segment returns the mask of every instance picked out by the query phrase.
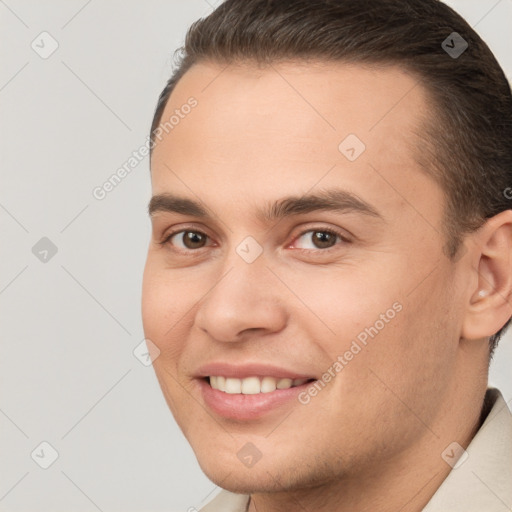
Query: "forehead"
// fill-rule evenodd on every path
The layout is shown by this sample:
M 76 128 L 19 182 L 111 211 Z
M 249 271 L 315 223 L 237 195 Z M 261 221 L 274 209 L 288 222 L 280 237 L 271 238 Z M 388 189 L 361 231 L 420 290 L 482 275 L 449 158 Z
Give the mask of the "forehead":
M 293 63 L 289 62 L 260 67 L 256 65 L 226 65 L 211 63 L 196 64 L 181 79 L 172 94 L 162 116 L 162 123 L 174 118 L 154 148 L 152 160 L 153 194 L 165 192 L 172 188 L 191 194 L 188 185 L 192 185 L 207 198 L 213 191 L 232 195 L 236 192 L 252 200 L 258 196 L 273 197 L 283 188 L 288 193 L 302 193 L 321 180 L 323 184 L 343 184 L 357 192 L 383 186 L 382 179 L 376 181 L 376 172 L 395 181 L 398 188 L 407 189 L 421 187 L 426 178 L 413 156 L 420 146 L 417 134 L 428 111 L 428 96 L 416 77 L 394 66 L 364 66 L 341 63 Z M 185 107 L 191 98 L 198 102 L 192 109 Z

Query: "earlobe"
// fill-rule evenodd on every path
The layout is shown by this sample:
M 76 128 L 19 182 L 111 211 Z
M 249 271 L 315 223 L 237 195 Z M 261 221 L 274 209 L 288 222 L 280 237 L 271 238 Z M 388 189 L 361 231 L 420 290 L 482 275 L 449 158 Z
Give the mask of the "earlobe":
M 507 322 L 512 315 L 512 210 L 507 210 L 489 219 L 474 235 L 474 242 L 472 251 L 475 264 L 473 271 L 477 273 L 474 288 L 470 295 L 462 328 L 462 337 L 466 339 L 475 339 L 488 338 L 500 330 Z

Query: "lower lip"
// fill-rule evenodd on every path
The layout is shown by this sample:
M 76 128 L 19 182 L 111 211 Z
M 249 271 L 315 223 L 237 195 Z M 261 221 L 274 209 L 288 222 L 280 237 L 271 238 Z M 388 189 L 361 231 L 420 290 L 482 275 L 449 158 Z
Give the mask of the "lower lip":
M 307 382 L 299 386 L 286 389 L 277 389 L 273 392 L 253 394 L 230 394 L 219 390 L 213 389 L 205 379 L 198 379 L 198 381 L 204 401 L 209 408 L 216 414 L 225 418 L 241 421 L 255 420 L 276 409 L 285 405 L 295 402 L 296 405 L 301 405 L 297 398 L 299 394 L 316 381 Z

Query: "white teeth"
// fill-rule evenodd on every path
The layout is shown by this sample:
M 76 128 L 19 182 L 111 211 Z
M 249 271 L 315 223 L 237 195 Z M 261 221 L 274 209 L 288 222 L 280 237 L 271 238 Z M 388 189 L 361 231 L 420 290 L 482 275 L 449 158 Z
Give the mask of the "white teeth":
M 232 378 L 221 376 L 209 376 L 210 385 L 214 389 L 219 390 L 229 394 L 253 394 L 274 392 L 277 389 L 287 389 L 304 384 L 309 379 L 294 379 L 286 378 L 278 379 L 271 377 L 264 377 L 260 380 L 258 377 L 249 377 L 242 379 Z
M 256 394 L 260 393 L 260 383 L 259 378 L 255 377 L 248 377 L 250 378 L 246 378 L 241 381 L 241 390 L 242 394 Z
M 225 390 L 225 386 L 226 378 L 222 376 L 217 376 L 216 379 L 216 383 L 217 387 L 211 386 L 215 388 L 213 389 L 218 389 Z M 210 378 L 211 380 L 211 377 Z
M 279 389 L 287 389 L 291 387 L 293 382 L 292 379 L 287 378 L 283 378 L 278 381 L 276 386 L 278 390 Z
M 272 377 L 264 377 L 261 382 L 261 391 L 262 393 L 266 393 L 271 392 L 276 390 L 276 379 Z
M 226 378 L 224 391 L 227 393 L 232 394 L 240 394 L 241 392 L 242 382 L 240 379 L 232 378 Z

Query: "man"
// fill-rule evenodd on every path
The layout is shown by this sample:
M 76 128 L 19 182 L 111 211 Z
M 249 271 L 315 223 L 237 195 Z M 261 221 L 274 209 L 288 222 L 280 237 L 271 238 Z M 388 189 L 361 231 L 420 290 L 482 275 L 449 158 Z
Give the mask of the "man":
M 489 48 L 459 15 L 437 0 L 228 0 L 189 29 L 181 62 L 160 97 L 152 128 L 152 197 L 149 207 L 153 227 L 143 283 L 143 319 L 146 338 L 155 355 L 154 369 L 169 407 L 191 445 L 205 474 L 223 490 L 203 511 L 486 511 L 510 510 L 512 503 L 512 419 L 500 391 L 486 388 L 490 357 L 512 314 L 512 214 L 509 190 L 512 182 L 512 100 L 510 86 Z

